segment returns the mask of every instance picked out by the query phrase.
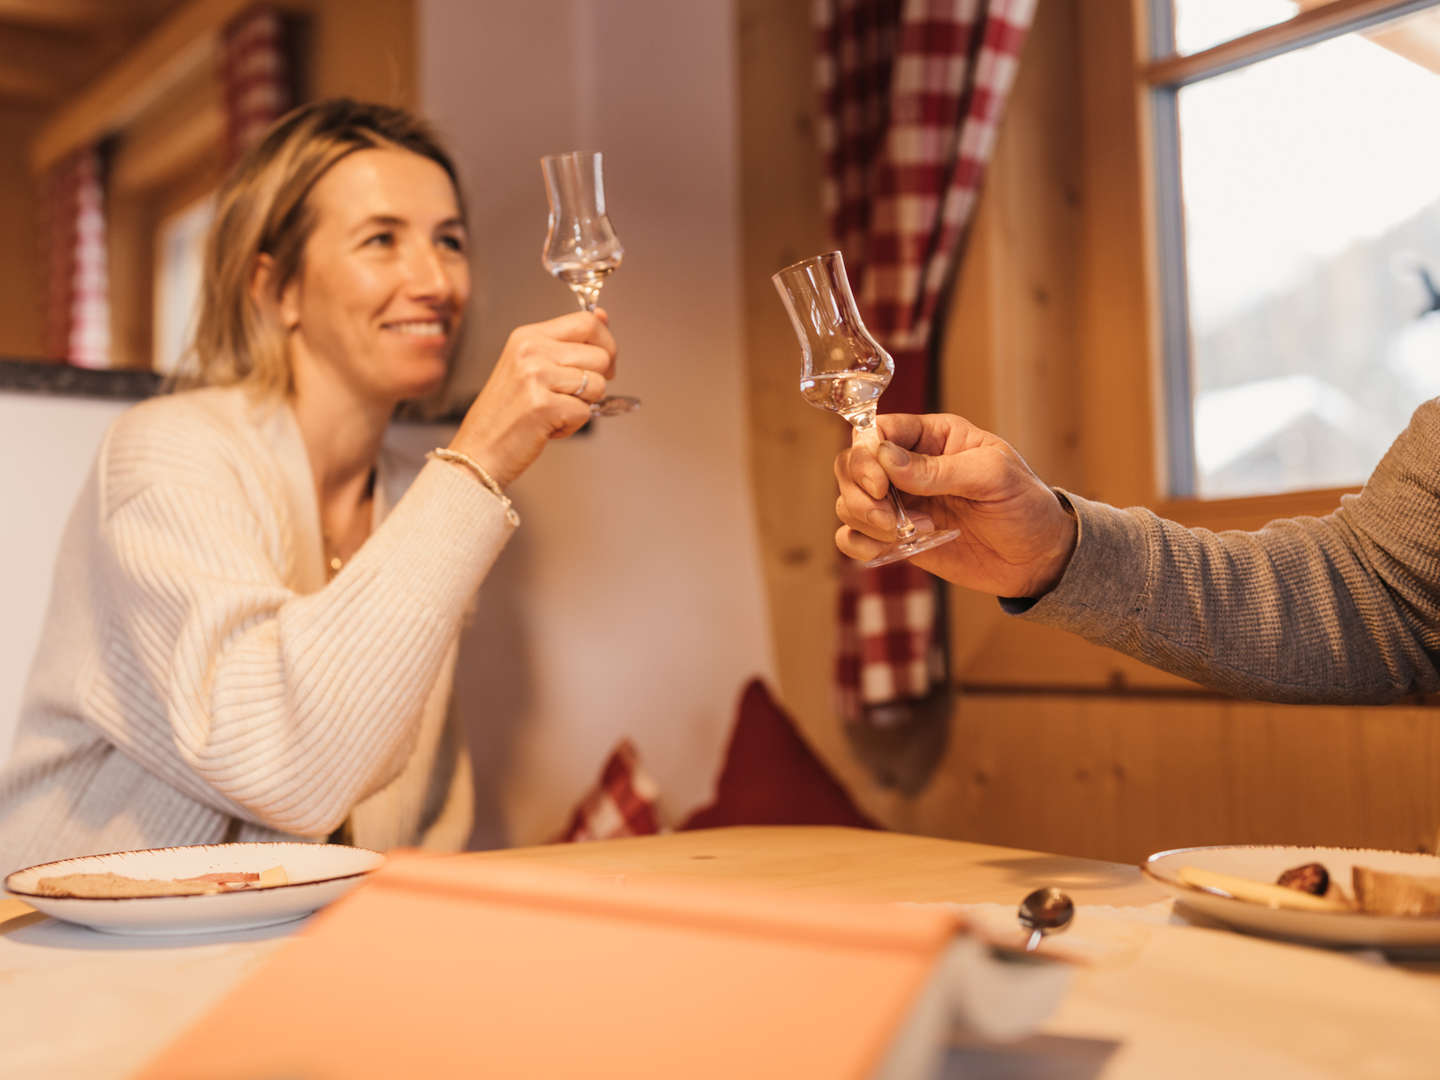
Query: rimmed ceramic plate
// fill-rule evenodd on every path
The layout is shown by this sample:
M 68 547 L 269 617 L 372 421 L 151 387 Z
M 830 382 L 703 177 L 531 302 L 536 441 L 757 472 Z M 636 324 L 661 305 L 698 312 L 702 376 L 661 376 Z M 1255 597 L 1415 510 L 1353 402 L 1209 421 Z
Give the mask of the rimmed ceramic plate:
M 339 898 L 381 865 L 385 856 L 367 849 L 338 845 L 291 842 L 255 842 L 161 848 L 69 858 L 17 870 L 5 877 L 5 889 L 47 915 L 102 931 L 129 934 L 187 934 L 258 927 L 298 919 Z M 257 873 L 278 866 L 285 870 L 288 884 L 201 895 L 89 898 L 41 895 L 36 887 L 40 878 L 77 873 L 113 873 L 137 879 L 171 879 L 226 872 Z
M 1440 857 L 1426 854 L 1370 849 L 1281 846 L 1217 846 L 1175 849 L 1150 855 L 1140 869 L 1183 905 L 1237 929 L 1266 936 L 1317 944 L 1382 948 L 1426 948 L 1440 946 L 1440 916 L 1379 916 L 1356 912 L 1323 912 L 1292 910 L 1239 899 L 1180 882 L 1179 871 L 1186 866 L 1228 874 L 1263 883 L 1273 883 L 1282 871 L 1305 863 L 1320 862 L 1349 893 L 1352 867 L 1358 865 L 1381 871 L 1440 877 Z

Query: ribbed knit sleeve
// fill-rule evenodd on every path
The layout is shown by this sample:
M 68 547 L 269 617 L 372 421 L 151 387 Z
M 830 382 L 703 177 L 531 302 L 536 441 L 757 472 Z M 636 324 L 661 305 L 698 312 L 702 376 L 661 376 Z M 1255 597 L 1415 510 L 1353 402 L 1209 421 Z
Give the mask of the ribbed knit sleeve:
M 1160 668 L 1234 695 L 1284 701 L 1380 703 L 1440 689 L 1440 472 L 1440 403 L 1421 405 L 1359 495 L 1345 497 L 1339 510 L 1325 517 L 1278 520 L 1253 533 L 1185 528 L 1142 509 L 1122 510 L 1069 495 L 1081 526 L 1072 562 L 1054 590 L 1023 611 L 1020 617 L 1070 630 Z
M 356 803 L 398 774 L 414 744 L 419 713 L 473 594 L 512 531 L 499 502 L 462 469 L 431 461 L 365 544 L 328 586 L 305 596 L 284 584 L 294 530 L 277 517 L 284 500 L 264 489 L 274 480 L 222 439 L 198 440 L 194 418 L 182 417 L 173 425 L 116 426 L 103 449 L 98 567 L 101 658 L 86 690 L 87 712 L 118 748 L 179 790 L 223 812 L 290 834 L 323 835 L 336 827 Z

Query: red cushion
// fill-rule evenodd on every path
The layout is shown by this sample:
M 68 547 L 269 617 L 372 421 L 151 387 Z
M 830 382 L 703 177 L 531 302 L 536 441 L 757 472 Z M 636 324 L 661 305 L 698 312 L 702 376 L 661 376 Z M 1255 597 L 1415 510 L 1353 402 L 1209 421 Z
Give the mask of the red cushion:
M 761 679 L 753 679 L 745 688 L 713 802 L 697 810 L 678 827 L 682 830 L 742 825 L 835 825 L 878 829 L 877 823 L 864 815 L 795 729 L 790 717 L 776 704 Z

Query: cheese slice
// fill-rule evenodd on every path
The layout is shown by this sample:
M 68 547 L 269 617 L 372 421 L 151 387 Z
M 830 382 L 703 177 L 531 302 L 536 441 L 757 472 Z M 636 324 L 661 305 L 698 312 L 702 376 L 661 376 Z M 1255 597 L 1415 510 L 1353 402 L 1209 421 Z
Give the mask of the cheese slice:
M 1318 896 L 1283 886 L 1260 882 L 1224 873 L 1187 866 L 1179 869 L 1178 876 L 1181 883 L 1210 890 L 1217 890 L 1237 899 L 1258 903 L 1274 908 L 1309 911 L 1342 912 L 1352 910 L 1342 899 L 1328 895 Z
M 282 865 L 260 871 L 258 886 L 262 888 L 290 884 L 288 877 Z

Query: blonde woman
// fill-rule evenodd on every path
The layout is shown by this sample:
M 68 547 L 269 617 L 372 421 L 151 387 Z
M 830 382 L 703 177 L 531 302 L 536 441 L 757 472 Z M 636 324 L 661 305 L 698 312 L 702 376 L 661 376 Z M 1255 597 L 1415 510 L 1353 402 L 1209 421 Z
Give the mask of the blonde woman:
M 0 777 L 0 871 L 67 855 L 181 844 L 343 835 L 366 847 L 461 848 L 469 833 L 472 797 L 463 740 L 448 711 L 461 615 L 519 521 L 504 492 L 548 444 L 579 429 L 613 373 L 616 346 L 603 317 L 579 312 L 515 330 L 451 443 L 409 467 L 384 449 L 385 431 L 398 403 L 435 391 L 444 380 L 470 292 L 466 216 L 454 165 L 426 126 L 402 111 L 345 101 L 308 105 L 283 118 L 237 168 L 218 196 L 195 348 L 202 387 L 149 400 L 122 415 L 107 433 L 61 544 L 49 613 L 26 692 L 13 754 Z

